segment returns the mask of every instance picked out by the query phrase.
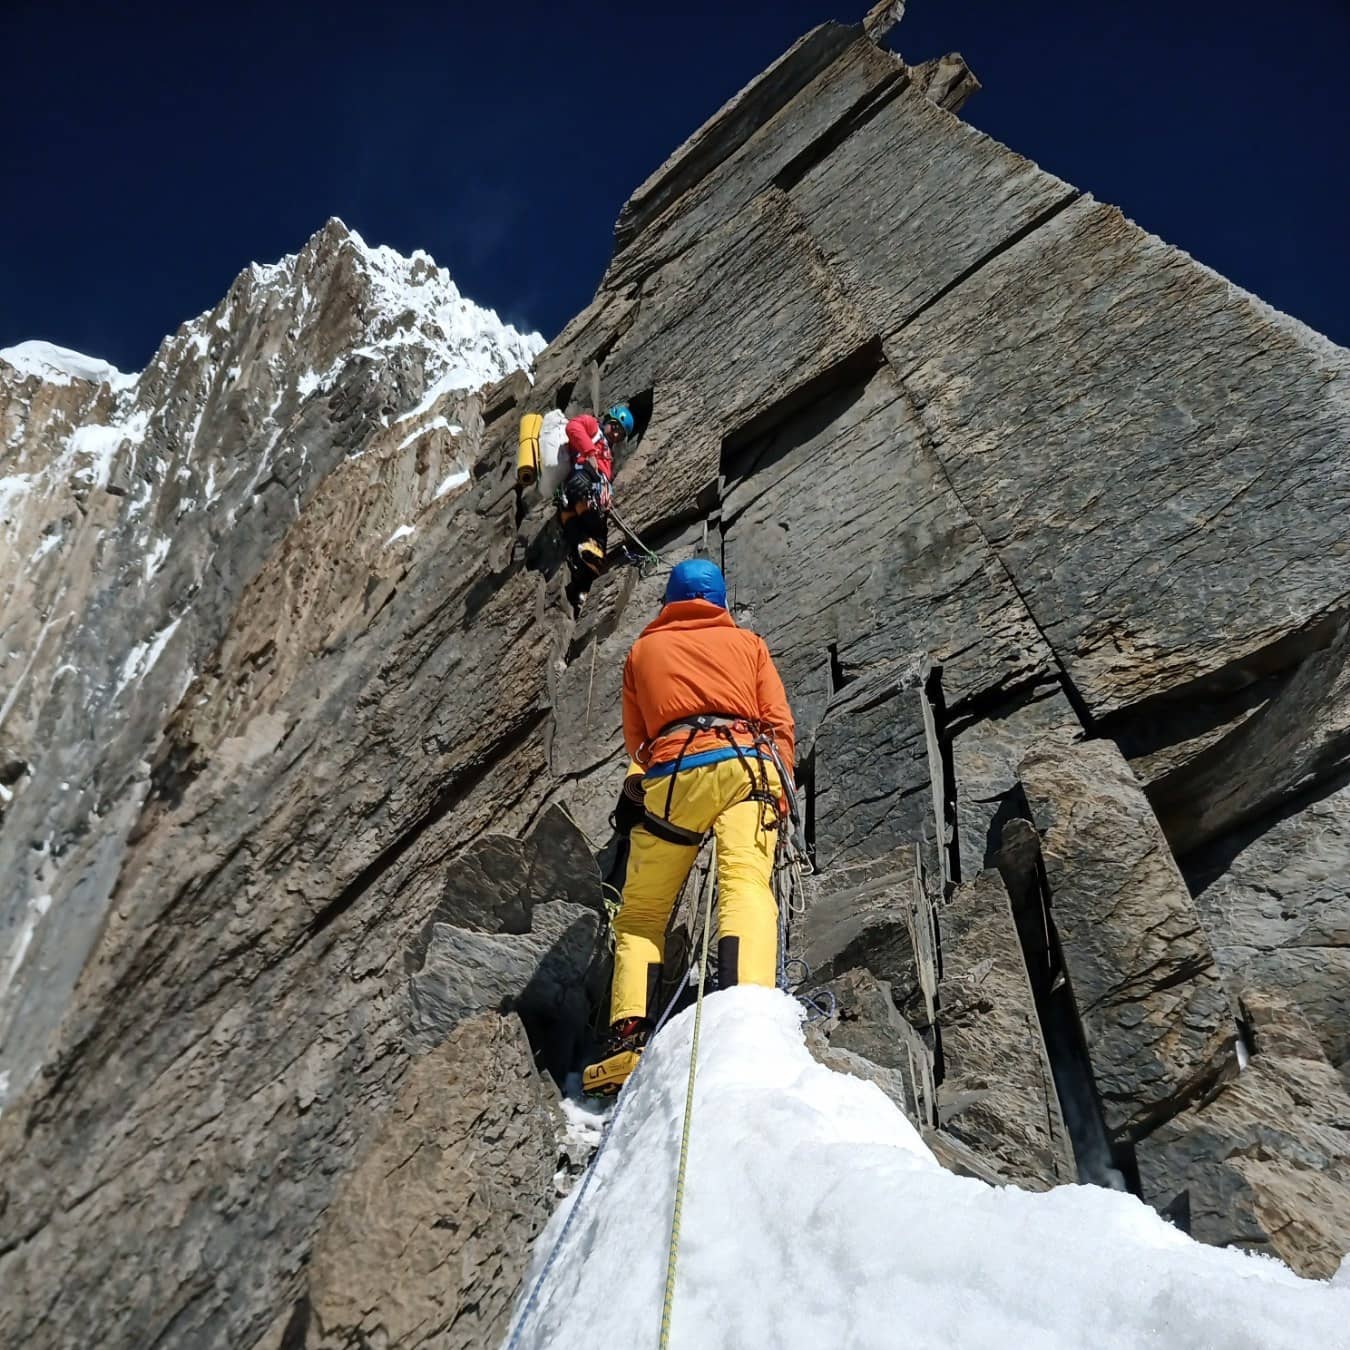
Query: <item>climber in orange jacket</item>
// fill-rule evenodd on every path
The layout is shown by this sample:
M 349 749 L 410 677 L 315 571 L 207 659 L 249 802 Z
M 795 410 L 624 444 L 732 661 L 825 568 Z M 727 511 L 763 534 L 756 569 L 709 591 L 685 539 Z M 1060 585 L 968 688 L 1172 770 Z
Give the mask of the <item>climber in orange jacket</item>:
M 614 928 L 616 937 L 609 1039 L 582 1077 L 585 1091 L 600 1095 L 616 1092 L 634 1068 L 656 1018 L 667 925 L 676 900 L 707 832 L 715 832 L 718 848 L 718 977 L 720 989 L 740 983 L 773 986 L 777 962 L 777 908 L 770 883 L 779 829 L 785 828 L 786 806 L 780 772 L 792 773 L 795 727 L 782 682 L 762 638 L 736 624 L 727 610 L 723 575 L 711 561 L 698 559 L 677 564 L 671 575 L 660 615 L 641 632 L 628 656 L 623 675 L 623 727 L 627 752 L 642 769 L 643 816 L 632 830 L 627 879 Z
M 566 425 L 567 474 L 556 494 L 559 522 L 567 548 L 571 579 L 566 593 L 574 608 L 578 611 L 596 577 L 604 570 L 608 532 L 607 512 L 610 504 L 614 469 L 613 455 L 636 428 L 633 413 L 626 404 L 617 404 L 608 409 L 600 419 L 585 413 L 570 419 Z

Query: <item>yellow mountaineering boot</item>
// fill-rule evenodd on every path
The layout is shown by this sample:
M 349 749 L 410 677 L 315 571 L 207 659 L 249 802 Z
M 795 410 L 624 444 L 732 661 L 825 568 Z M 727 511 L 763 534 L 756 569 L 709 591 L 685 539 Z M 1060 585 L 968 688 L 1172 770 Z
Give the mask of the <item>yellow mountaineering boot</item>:
M 594 575 L 598 575 L 604 570 L 605 556 L 605 550 L 602 544 L 597 540 L 588 538 L 581 541 L 577 547 L 578 558 L 584 567 Z
M 651 1031 L 651 1024 L 646 1018 L 630 1017 L 615 1023 L 607 1040 L 601 1049 L 599 1058 L 583 1070 L 582 1079 L 583 1092 L 592 1096 L 611 1096 L 616 1094 L 635 1069 Z

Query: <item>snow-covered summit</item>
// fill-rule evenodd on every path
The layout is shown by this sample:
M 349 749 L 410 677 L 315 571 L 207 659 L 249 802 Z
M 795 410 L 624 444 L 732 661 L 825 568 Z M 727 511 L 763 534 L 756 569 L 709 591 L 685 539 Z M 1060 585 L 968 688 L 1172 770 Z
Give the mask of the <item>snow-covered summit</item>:
M 320 324 L 334 331 L 333 297 L 327 281 L 335 268 L 344 269 L 351 280 L 344 297 L 350 309 L 340 326 L 347 341 L 333 348 L 329 365 L 303 376 L 306 390 L 326 387 L 350 358 L 389 359 L 403 349 L 416 349 L 437 392 L 477 389 L 518 369 L 529 369 L 546 342 L 540 333 L 524 333 L 464 296 L 448 272 L 420 248 L 407 257 L 387 245 L 370 246 L 360 234 L 334 216 L 298 251 L 270 264 L 253 264 L 240 276 L 225 303 L 227 316 L 233 312 L 233 300 L 244 296 L 255 311 L 267 296 L 286 296 L 293 330 L 302 334 Z M 179 331 L 200 341 L 222 322 L 219 310 L 199 316 Z
M 1293 1350 L 1345 1344 L 1350 1286 L 1301 1279 L 1273 1258 L 1197 1244 L 1134 1197 L 1086 1185 L 1034 1193 L 957 1176 L 939 1166 L 906 1118 L 876 1086 L 818 1065 L 805 1048 L 799 1005 L 778 991 L 746 987 L 716 994 L 705 1004 L 672 1320 L 671 1347 L 882 1350 L 1140 1350 Z M 648 1050 L 574 1221 L 520 1337 L 520 1347 L 587 1350 L 594 1346 L 657 1343 L 693 1022 L 692 1009 L 672 1021 Z M 557 1241 L 580 1190 L 574 1190 L 537 1242 L 528 1290 Z
M 342 355 L 387 356 L 401 347 L 421 347 L 441 391 L 478 388 L 518 369 L 529 369 L 546 342 L 539 332 L 524 333 L 464 296 L 449 273 L 421 248 L 406 256 L 386 245 L 372 246 L 335 216 L 309 239 L 303 249 L 269 264 L 250 264 L 232 290 L 232 296 L 246 280 L 254 297 L 262 290 L 295 291 L 298 301 L 293 313 L 297 330 L 319 317 L 320 303 L 330 300 L 315 283 L 315 271 L 328 265 L 335 255 L 349 254 L 364 284 L 350 296 L 360 341 Z M 134 386 L 140 375 L 124 373 L 104 360 L 41 340 L 30 340 L 0 350 L 0 358 L 26 378 L 35 376 L 47 383 L 65 386 L 76 380 L 106 384 L 116 393 Z M 209 331 L 222 329 L 220 306 L 186 323 L 177 336 L 190 336 L 203 356 L 209 347 Z M 164 347 L 151 364 L 163 360 Z
M 348 239 L 367 269 L 380 317 L 368 320 L 374 351 L 411 343 L 429 345 L 446 364 L 440 380 L 445 388 L 476 388 L 518 369 L 529 369 L 546 344 L 540 333 L 523 333 L 500 319 L 494 309 L 480 307 L 463 296 L 446 269 L 440 268 L 429 254 L 419 248 L 408 258 L 387 246 L 369 246 L 357 232 L 347 229 Z
M 115 390 L 131 387 L 136 381 L 136 375 L 126 375 L 108 362 L 42 340 L 30 340 L 0 350 L 0 359 L 18 371 L 22 377 L 35 376 L 51 384 L 69 385 L 73 379 L 107 384 Z

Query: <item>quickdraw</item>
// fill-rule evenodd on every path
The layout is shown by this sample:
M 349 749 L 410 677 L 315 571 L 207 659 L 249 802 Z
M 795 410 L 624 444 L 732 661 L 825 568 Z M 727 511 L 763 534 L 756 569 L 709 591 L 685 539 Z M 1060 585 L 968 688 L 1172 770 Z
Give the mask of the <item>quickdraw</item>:
M 624 519 L 611 502 L 608 508 L 608 515 L 637 551 L 635 564 L 644 578 L 652 576 L 662 563 L 661 557 L 649 548 L 637 533 Z

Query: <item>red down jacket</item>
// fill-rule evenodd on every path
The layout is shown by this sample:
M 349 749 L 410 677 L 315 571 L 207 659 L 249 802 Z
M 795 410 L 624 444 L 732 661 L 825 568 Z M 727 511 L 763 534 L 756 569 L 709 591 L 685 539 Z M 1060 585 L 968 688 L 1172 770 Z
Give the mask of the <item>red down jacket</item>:
M 593 464 L 609 483 L 613 477 L 613 463 L 611 449 L 595 417 L 590 414 L 581 414 L 569 420 L 566 426 L 566 437 L 573 471 L 585 463 Z

